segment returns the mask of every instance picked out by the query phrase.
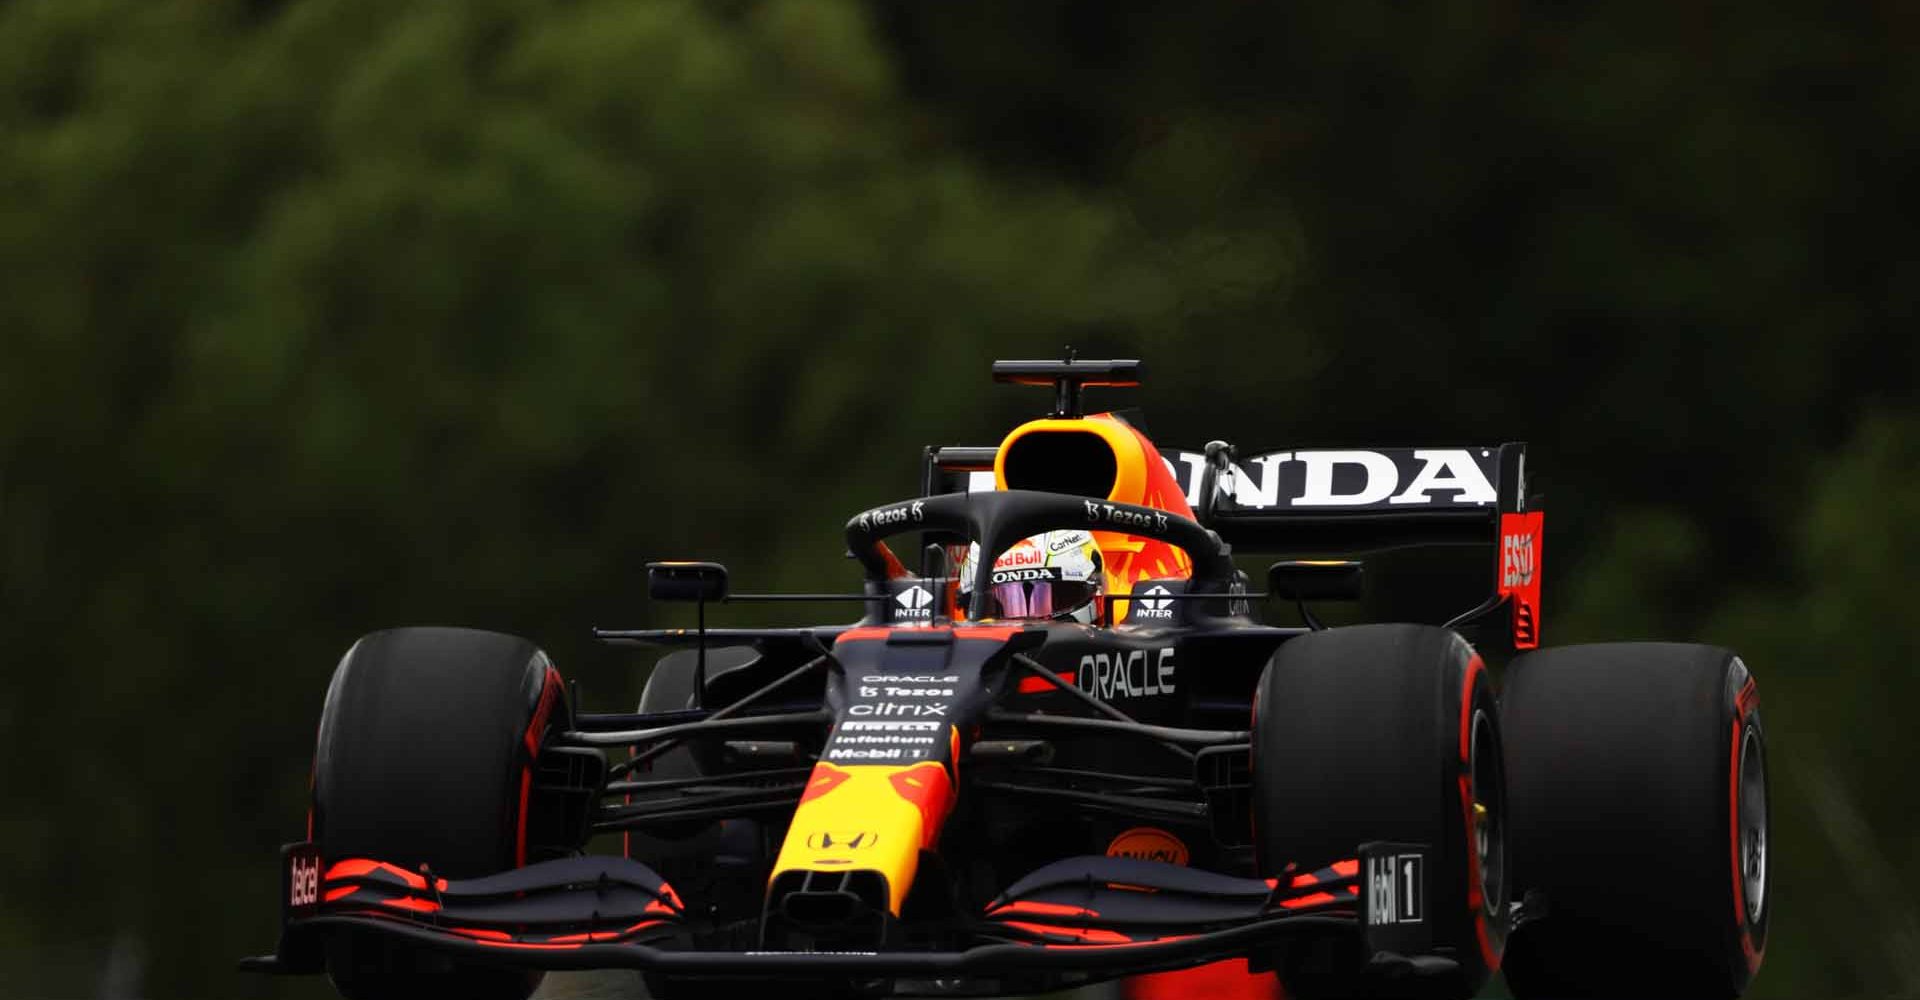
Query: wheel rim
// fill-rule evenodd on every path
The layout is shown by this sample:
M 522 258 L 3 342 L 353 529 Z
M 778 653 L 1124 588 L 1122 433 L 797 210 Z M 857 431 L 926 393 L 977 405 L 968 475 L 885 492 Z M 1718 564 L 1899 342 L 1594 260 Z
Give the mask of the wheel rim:
M 1472 799 L 1469 809 L 1471 846 L 1475 853 L 1480 875 L 1484 911 L 1490 916 L 1496 915 L 1505 899 L 1504 783 L 1499 749 L 1491 717 L 1484 710 L 1476 710 L 1473 717 L 1469 748 L 1470 788 Z
M 1758 924 L 1764 913 L 1768 876 L 1769 833 L 1764 753 L 1756 727 L 1747 726 L 1742 743 L 1737 779 L 1739 830 L 1738 841 L 1739 859 L 1748 924 Z

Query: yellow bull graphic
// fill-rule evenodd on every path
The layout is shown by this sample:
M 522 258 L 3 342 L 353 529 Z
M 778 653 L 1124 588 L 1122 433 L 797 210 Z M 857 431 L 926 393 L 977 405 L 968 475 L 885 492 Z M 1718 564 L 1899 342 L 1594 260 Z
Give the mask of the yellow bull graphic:
M 955 794 L 946 765 L 936 761 L 923 761 L 907 766 L 864 764 L 842 766 L 822 761 L 815 766 L 775 864 L 772 880 L 789 871 L 845 872 L 875 871 L 885 879 L 889 894 L 889 910 L 897 917 L 916 874 L 920 850 L 934 846 Z

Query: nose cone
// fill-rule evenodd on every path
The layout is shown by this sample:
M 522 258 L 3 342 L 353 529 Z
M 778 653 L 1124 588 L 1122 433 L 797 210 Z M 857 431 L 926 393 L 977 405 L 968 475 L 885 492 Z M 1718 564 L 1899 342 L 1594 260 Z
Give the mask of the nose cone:
M 801 891 L 807 880 L 790 878 L 792 873 L 812 872 L 837 875 L 872 874 L 884 882 L 886 911 L 897 917 L 917 871 L 920 850 L 934 846 L 955 794 L 945 763 L 929 759 L 906 766 L 882 763 L 841 765 L 823 761 L 817 764 L 788 832 L 770 879 L 770 908 L 779 908 L 784 901 L 775 896 Z

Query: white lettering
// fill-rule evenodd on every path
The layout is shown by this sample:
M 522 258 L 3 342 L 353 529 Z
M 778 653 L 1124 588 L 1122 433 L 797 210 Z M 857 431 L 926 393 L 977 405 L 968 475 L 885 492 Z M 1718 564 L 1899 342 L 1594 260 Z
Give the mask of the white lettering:
M 1281 486 L 1281 466 L 1294 457 L 1292 452 L 1279 452 L 1255 457 L 1252 463 L 1260 470 L 1258 478 L 1248 474 L 1244 467 L 1237 467 L 1234 486 L 1234 501 L 1242 507 L 1269 507 L 1278 506 Z
M 879 735 L 869 734 L 847 735 L 843 734 L 835 737 L 833 741 L 834 745 L 882 745 L 887 746 L 910 745 L 933 745 L 937 742 L 935 738 L 930 736 Z
M 1104 519 L 1106 523 L 1159 531 L 1165 531 L 1169 523 L 1166 513 L 1156 510 L 1138 511 L 1117 507 L 1111 503 L 1101 503 L 1089 500 L 1083 502 L 1086 515 L 1089 520 L 1097 523 Z
M 1153 618 L 1158 619 L 1170 619 L 1174 618 L 1173 601 L 1169 596 L 1170 592 L 1166 587 L 1156 585 L 1134 600 L 1131 606 L 1131 616 L 1135 619 Z
M 1142 697 L 1174 693 L 1176 667 L 1173 646 L 1153 651 L 1134 650 L 1123 653 L 1094 653 L 1084 655 L 1079 662 L 1076 680 L 1081 690 L 1102 700 Z
M 1534 550 L 1533 546 L 1534 536 L 1530 534 L 1503 536 L 1502 586 L 1509 589 L 1527 586 L 1532 582 L 1535 570 Z
M 827 754 L 828 760 L 863 760 L 868 761 L 914 759 L 924 758 L 924 751 L 894 748 L 892 749 L 830 749 Z
M 874 509 L 864 513 L 857 519 L 863 530 L 869 530 L 873 527 L 902 523 L 910 521 L 918 522 L 924 520 L 924 501 L 915 501 L 908 505 Z
M 1369 858 L 1369 924 L 1379 926 L 1396 923 L 1399 909 L 1395 899 L 1396 884 L 1392 857 Z
M 320 864 L 317 858 L 293 857 L 290 867 L 289 904 L 295 907 L 311 905 L 317 902 L 320 871 Z
M 1426 463 L 1405 490 L 1390 499 L 1391 504 L 1432 503 L 1428 493 L 1436 489 L 1460 491 L 1455 503 L 1491 503 L 1497 499 L 1497 493 L 1466 450 L 1414 450 L 1414 457 Z
M 901 705 L 883 702 L 876 704 L 859 704 L 849 707 L 848 714 L 855 716 L 933 716 L 944 717 L 948 706 L 942 705 Z
M 1303 495 L 1292 500 L 1293 506 L 1361 506 L 1377 503 L 1390 497 L 1398 480 L 1398 473 L 1392 460 L 1384 455 L 1369 451 L 1319 451 L 1299 453 L 1297 458 L 1305 464 Z M 1334 467 L 1341 464 L 1358 465 L 1365 471 L 1365 483 L 1357 493 L 1337 494 L 1333 492 Z

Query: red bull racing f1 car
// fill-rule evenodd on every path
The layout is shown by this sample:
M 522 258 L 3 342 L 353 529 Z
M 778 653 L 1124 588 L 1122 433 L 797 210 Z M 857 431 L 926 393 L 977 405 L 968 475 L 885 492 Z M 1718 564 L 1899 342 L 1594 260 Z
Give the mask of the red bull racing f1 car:
M 547 969 L 641 969 L 656 996 L 759 981 L 806 994 L 972 996 L 1035 992 L 1231 959 L 1279 976 L 1290 996 L 1472 996 L 1499 970 L 1517 997 L 1609 995 L 1656 969 L 1675 996 L 1737 996 L 1760 965 L 1770 915 L 1765 748 L 1754 679 L 1738 656 L 1714 647 L 1650 642 L 1539 649 L 1543 515 L 1525 489 L 1525 446 L 1239 452 L 1221 441 L 1195 452 L 1156 448 L 1135 417 L 1082 411 L 1083 387 L 1138 384 L 1137 361 L 997 362 L 997 379 L 1052 388 L 1054 408 L 991 447 L 928 447 L 919 494 L 856 514 L 843 532 L 865 580 L 857 594 L 741 595 L 712 563 L 650 563 L 650 595 L 693 604 L 694 628 L 598 631 L 606 643 L 662 648 L 636 712 L 584 713 L 545 654 L 525 639 L 477 630 L 403 627 L 362 637 L 336 667 L 320 717 L 307 838 L 283 848 L 278 949 L 241 965 L 270 973 L 326 973 L 347 997 L 527 997 Z M 1358 561 L 1434 547 L 1464 559 L 1481 592 L 1441 619 L 1327 626 L 1328 603 L 1424 589 L 1437 575 L 1393 576 Z M 861 610 L 854 623 L 782 628 L 706 628 L 707 604 L 769 599 L 845 600 Z M 1255 583 L 1249 554 L 1285 555 Z M 618 834 L 623 852 L 587 853 L 600 834 Z

